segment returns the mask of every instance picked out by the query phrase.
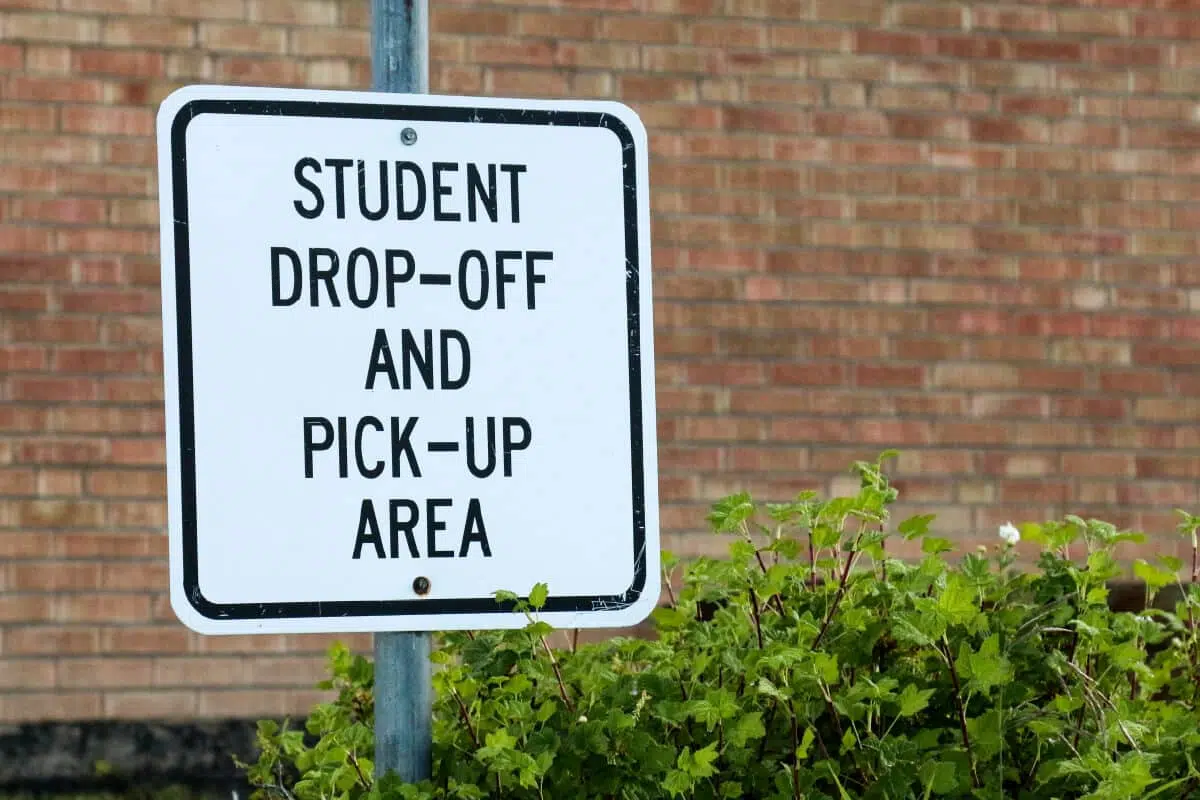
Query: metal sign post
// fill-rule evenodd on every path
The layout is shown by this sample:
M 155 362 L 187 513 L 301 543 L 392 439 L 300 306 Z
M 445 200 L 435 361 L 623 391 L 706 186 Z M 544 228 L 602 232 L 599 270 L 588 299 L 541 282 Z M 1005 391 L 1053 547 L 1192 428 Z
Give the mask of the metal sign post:
M 432 776 L 432 705 L 431 634 L 427 632 L 380 632 L 374 638 L 375 680 L 375 774 L 380 777 L 392 771 L 407 782 L 417 782 Z M 428 92 L 428 0 L 372 0 L 372 76 L 374 91 L 423 94 Z

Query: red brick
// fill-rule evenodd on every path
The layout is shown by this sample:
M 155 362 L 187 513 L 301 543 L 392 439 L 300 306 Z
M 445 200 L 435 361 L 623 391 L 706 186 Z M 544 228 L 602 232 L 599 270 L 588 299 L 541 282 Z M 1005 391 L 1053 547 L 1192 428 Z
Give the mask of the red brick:
M 22 190 L 40 193 L 45 192 L 53 192 L 57 187 L 55 170 L 46 168 L 7 164 L 0 167 L 0 191 L 10 192 Z
M 4 638 L 4 651 L 10 655 L 50 655 L 54 656 L 95 654 L 100 651 L 100 635 L 96 629 L 84 627 L 35 625 L 37 626 L 15 626 L 6 630 Z
M 970 139 L 987 142 L 1032 143 L 1050 141 L 1050 131 L 1046 124 L 1037 120 L 1027 119 L 1013 119 L 996 118 L 992 119 L 974 119 L 969 124 Z
M 944 35 L 936 38 L 935 43 L 935 50 L 938 55 L 954 58 L 979 59 L 997 59 L 1007 57 L 1008 49 L 1008 42 L 1004 39 L 984 36 Z
M 152 662 L 148 659 L 114 658 L 71 658 L 59 660 L 57 675 L 58 684 L 65 688 L 108 688 L 141 687 L 149 685 L 152 672 Z
M 106 692 L 104 696 L 104 713 L 109 718 L 142 720 L 149 719 L 175 719 L 191 717 L 196 713 L 199 702 L 197 693 L 191 691 L 135 690 L 127 691 Z
M 7 559 L 18 559 L 42 557 L 51 555 L 51 542 L 42 534 L 6 532 L 0 535 L 0 555 Z M 14 600 L 12 607 L 8 608 L 9 613 L 13 612 L 14 608 L 23 604 Z M 0 604 L 0 619 L 5 619 L 3 608 Z M 10 621 L 15 618 L 6 618 Z
M 1057 28 L 1060 33 L 1069 34 L 1088 34 L 1112 37 L 1126 36 L 1131 31 L 1127 15 L 1100 10 L 1069 10 L 1064 8 L 1057 11 Z
M 526 36 L 550 37 L 561 40 L 590 40 L 598 35 L 601 19 L 592 15 L 565 13 L 548 13 L 523 11 L 515 15 L 506 11 L 503 16 L 510 19 L 515 16 L 516 33 Z M 455 33 L 474 33 L 469 30 L 446 30 Z M 627 38 L 618 35 L 611 37 L 618 39 Z M 641 19 L 633 22 L 641 23 Z M 479 13 L 472 10 L 471 14 Z M 618 17 L 613 20 L 624 19 Z
M 7 495 L 28 495 L 35 493 L 36 475 L 32 469 L 14 469 L 5 467 L 0 469 L 0 493 Z
M 67 311 L 84 312 L 101 312 L 107 310 L 121 313 L 138 314 L 151 313 L 156 310 L 158 298 L 149 292 L 128 290 L 73 290 L 62 292 L 60 296 L 63 309 Z
M 364 57 L 369 51 L 369 37 L 366 31 L 356 30 L 310 30 L 306 28 L 297 28 L 290 33 L 289 52 L 308 58 L 316 56 L 331 56 Z M 274 52 L 277 43 L 274 32 L 250 26 L 239 28 L 225 26 L 212 29 L 211 36 L 228 39 L 230 45 L 240 49 Z
M 47 351 L 43 348 L 27 346 L 0 346 L 0 371 L 7 371 L 16 372 L 46 369 L 49 362 Z
M 10 41 L 81 43 L 94 42 L 99 38 L 100 25 L 95 19 L 71 14 L 28 12 L 13 11 L 6 14 L 4 31 L 6 39 Z
M 210 686 L 235 685 L 247 677 L 244 659 L 237 657 L 190 657 L 162 657 L 154 659 L 153 683 L 157 686 Z
M 0 82 L 0 90 L 7 99 L 25 101 L 46 102 L 53 101 L 91 103 L 102 101 L 105 94 L 105 85 L 97 81 L 64 79 L 59 77 L 38 77 L 8 76 Z
M 103 25 L 102 40 L 105 45 L 122 47 L 173 48 L 192 47 L 196 42 L 195 24 L 167 18 L 134 18 L 110 17 L 105 20 Z
M 162 53 L 111 49 L 78 49 L 72 49 L 72 60 L 73 70 L 80 73 L 104 75 L 113 75 L 142 78 L 163 75 L 165 70 L 165 60 Z
M 809 362 L 802 364 L 787 364 L 774 367 L 770 373 L 771 384 L 780 385 L 818 386 L 825 385 L 838 385 L 846 382 L 847 369 L 841 364 L 835 363 Z
M 81 465 L 93 463 L 104 458 L 107 449 L 104 442 L 93 440 L 53 440 L 31 442 L 24 445 L 20 450 L 22 461 L 33 464 L 72 464 Z
M 1159 44 L 1120 42 L 1096 42 L 1091 45 L 1092 56 L 1098 63 L 1116 66 L 1162 66 L 1168 63 L 1170 56 L 1170 49 Z
M 13 215 L 30 221 L 53 222 L 71 224 L 101 223 L 105 221 L 106 212 L 104 201 L 93 198 L 63 198 L 59 199 L 15 199 L 11 205 Z
M 1054 18 L 1050 12 L 1041 9 L 1031 8 L 1027 9 L 1021 8 L 981 6 L 972 10 L 972 26 L 981 29 L 1014 32 L 1047 33 L 1054 31 Z
M 150 607 L 149 596 L 144 594 L 124 594 L 104 592 L 95 594 L 62 595 L 54 599 L 56 619 L 67 622 L 92 623 L 144 622 L 149 619 Z
M 140 354 L 134 351 L 90 348 L 76 348 L 70 349 L 62 348 L 55 353 L 54 370 L 61 373 L 87 373 L 130 372 L 136 370 L 140 361 Z
M 288 713 L 287 709 L 303 707 L 291 699 L 290 691 L 282 689 L 256 689 L 252 690 L 206 690 L 198 693 L 198 703 L 199 713 L 205 717 L 228 718 L 245 714 L 257 717 L 277 717 Z
M 100 571 L 98 565 L 91 563 L 69 563 L 57 562 L 48 564 L 33 562 L 12 567 L 11 573 L 12 587 L 18 591 L 40 591 L 53 592 L 74 591 L 100 588 Z
M 94 719 L 101 714 L 103 706 L 101 694 L 88 692 L 67 692 L 25 691 L 0 696 L 0 715 L 12 722 L 43 722 L 48 719 L 63 720 L 85 720 Z
M 1060 41 L 1062 40 L 1015 39 L 1011 44 L 1014 57 L 1023 61 L 1081 61 L 1084 53 L 1084 45 L 1078 42 Z
M 225 15 L 234 20 L 242 17 L 245 8 L 250 22 L 257 23 L 327 27 L 338 26 L 338 3 L 333 0 L 250 0 L 245 4 L 240 0 L 227 0 Z M 454 10 L 439 7 L 434 11 L 431 21 L 435 30 L 443 30 L 446 18 Z M 187 0 L 173 0 L 173 5 L 180 9 L 173 13 L 186 14 Z M 485 30 L 475 32 L 503 34 L 506 30 Z M 483 12 L 475 12 L 485 16 Z
M 153 129 L 153 114 L 149 109 L 113 107 L 77 106 L 65 106 L 62 111 L 62 125 L 64 131 L 76 133 L 145 136 L 151 135 Z
M 855 384 L 862 387 L 899 387 L 920 388 L 925 385 L 925 368 L 921 366 L 877 365 L 859 364 L 855 369 Z
M 1200 20 L 1190 17 L 1173 14 L 1138 14 L 1133 19 L 1133 34 L 1138 37 L 1143 37 L 1153 39 L 1170 38 L 1183 39 L 1195 39 L 1200 37 Z
M 0 44 L 0 69 L 11 70 L 15 70 L 20 67 L 24 59 L 24 53 L 23 49 L 20 45 L 12 44 Z
M 5 102 L 4 106 L 0 106 L 0 131 L 17 131 L 22 133 L 54 131 L 59 119 L 58 108 L 51 106 L 22 106 L 22 104 Z
M 126 562 L 126 563 L 105 564 L 101 571 L 101 583 L 107 588 L 125 591 L 140 590 L 167 591 L 169 587 L 168 582 L 167 565 L 160 562 Z
M 894 23 L 899 26 L 929 29 L 960 29 L 963 25 L 963 9 L 955 6 L 940 6 L 914 2 L 906 4 L 897 4 L 892 6 L 892 18 Z

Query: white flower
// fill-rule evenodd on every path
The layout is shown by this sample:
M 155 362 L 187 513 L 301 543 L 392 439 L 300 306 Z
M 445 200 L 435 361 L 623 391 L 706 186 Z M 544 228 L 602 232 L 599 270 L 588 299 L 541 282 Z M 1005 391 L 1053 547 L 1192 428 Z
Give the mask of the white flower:
M 1009 545 L 1015 545 L 1021 540 L 1020 532 L 1010 521 L 999 527 L 999 536 Z
M 581 723 L 585 723 L 589 721 L 586 715 L 580 715 L 578 718 L 577 722 Z

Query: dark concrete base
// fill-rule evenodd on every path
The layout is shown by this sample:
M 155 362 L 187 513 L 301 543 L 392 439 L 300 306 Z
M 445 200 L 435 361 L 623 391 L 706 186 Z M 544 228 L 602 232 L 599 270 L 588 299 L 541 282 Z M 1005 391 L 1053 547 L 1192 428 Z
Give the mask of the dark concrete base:
M 247 797 L 245 781 L 233 758 L 248 762 L 256 759 L 255 720 L 228 720 L 208 722 L 132 722 L 110 721 L 0 725 L 0 790 L 32 792 L 99 791 L 139 791 L 158 786 L 175 786 L 222 798 Z

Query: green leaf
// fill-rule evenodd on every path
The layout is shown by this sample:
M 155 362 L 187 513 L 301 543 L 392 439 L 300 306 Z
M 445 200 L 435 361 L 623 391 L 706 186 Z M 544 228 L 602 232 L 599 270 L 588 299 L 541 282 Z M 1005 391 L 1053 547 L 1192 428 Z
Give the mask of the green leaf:
M 765 677 L 761 677 L 757 684 L 757 691 L 761 694 L 786 702 L 788 698 L 772 681 Z
M 486 747 L 498 749 L 510 749 L 516 744 L 517 740 L 504 728 L 500 728 L 488 733 L 485 738 Z
M 815 730 L 810 727 L 806 727 L 796 751 L 797 761 L 802 762 L 808 759 L 811 747 L 815 740 Z
M 1000 640 L 998 634 L 992 634 L 982 644 L 978 652 L 972 652 L 967 644 L 963 643 L 956 664 L 962 676 L 967 679 L 968 685 L 974 690 L 985 694 L 994 687 L 1006 684 L 1014 678 L 1011 663 L 1000 652 Z
M 696 777 L 708 777 L 716 773 L 714 763 L 719 755 L 717 748 L 717 743 L 713 742 L 707 746 L 695 752 L 691 770 L 691 774 Z
M 722 499 L 713 505 L 711 512 L 706 516 L 715 532 L 726 533 L 738 531 L 753 516 L 755 508 L 750 495 L 745 491 Z
M 745 791 L 742 784 L 738 781 L 725 781 L 721 783 L 720 792 L 720 797 L 732 800 L 736 800 L 744 797 Z
M 914 516 L 909 518 L 900 523 L 898 530 L 901 536 L 907 540 L 911 540 L 926 534 L 932 522 L 936 519 L 936 515 L 932 514 Z
M 553 626 L 542 620 L 538 620 L 527 625 L 522 629 L 526 632 L 535 637 L 545 637 L 551 635 L 554 631 Z
M 898 697 L 899 707 L 898 716 L 903 717 L 910 717 L 925 709 L 929 705 L 929 700 L 935 693 L 934 689 L 921 690 L 910 684 L 906 684 Z
M 1140 558 L 1134 560 L 1133 570 L 1135 577 L 1145 582 L 1148 589 L 1153 592 L 1173 583 L 1176 579 L 1176 573 L 1161 569 Z
M 810 534 L 813 547 L 817 550 L 823 550 L 836 547 L 841 537 L 840 529 L 825 523 L 820 523 L 813 527 Z
M 831 684 L 837 681 L 839 675 L 838 656 L 836 653 L 827 653 L 818 651 L 812 654 L 813 662 L 813 670 L 819 678 L 827 684 Z
M 932 794 L 945 795 L 952 793 L 958 788 L 959 782 L 956 772 L 955 763 L 946 761 L 929 761 L 922 764 L 919 770 L 920 783 L 925 789 L 925 796 L 928 797 Z
M 671 770 L 667 775 L 663 782 L 663 787 L 672 797 L 677 796 L 684 796 L 690 792 L 694 784 L 694 780 L 685 772 L 681 770 Z
M 675 630 L 686 627 L 691 620 L 687 614 L 677 608 L 665 606 L 658 606 L 651 613 L 652 618 L 657 628 L 664 630 Z
M 734 724 L 729 728 L 727 736 L 731 746 L 740 748 L 745 746 L 748 742 L 757 740 L 766 735 L 766 730 L 762 720 L 762 712 L 754 711 L 740 716 Z
M 690 747 L 685 747 L 678 756 L 676 766 L 690 778 L 694 780 L 709 777 L 716 773 L 714 764 L 719 754 L 717 750 L 717 744 L 715 741 L 701 749 L 693 752 Z
M 958 573 L 952 573 L 947 576 L 946 586 L 938 598 L 937 605 L 939 611 L 950 625 L 967 625 L 974 621 L 980 614 L 979 604 L 975 589 L 967 581 L 965 577 Z
M 538 583 L 530 590 L 528 601 L 531 607 L 535 609 L 540 609 L 545 605 L 548 595 L 548 586 L 544 583 Z
M 1050 543 L 1043 526 L 1036 523 L 1027 522 L 1017 525 L 1018 530 L 1022 540 L 1045 546 Z
M 945 552 L 949 552 L 954 549 L 953 543 L 944 538 L 932 536 L 926 536 L 922 542 L 922 552 L 932 554 L 937 554 Z
M 802 550 L 802 545 L 798 540 L 791 538 L 784 537 L 778 539 L 771 544 L 768 549 L 772 552 L 778 553 L 782 557 L 786 559 L 794 559 L 798 557 Z
M 757 550 L 754 544 L 743 539 L 737 539 L 730 543 L 729 551 L 731 557 L 734 562 L 744 564 L 754 557 Z

